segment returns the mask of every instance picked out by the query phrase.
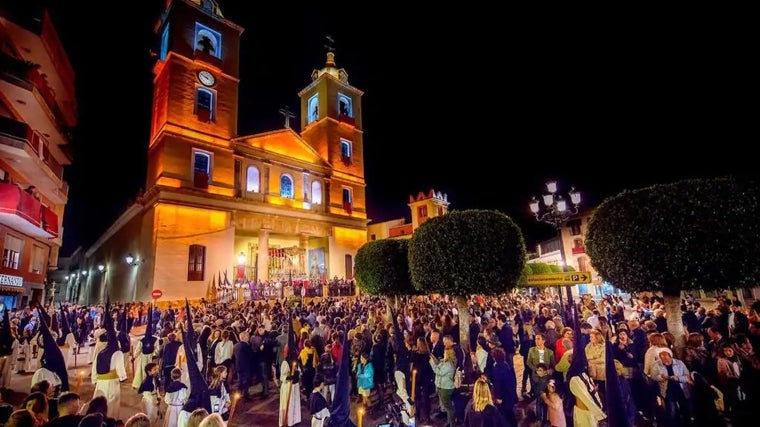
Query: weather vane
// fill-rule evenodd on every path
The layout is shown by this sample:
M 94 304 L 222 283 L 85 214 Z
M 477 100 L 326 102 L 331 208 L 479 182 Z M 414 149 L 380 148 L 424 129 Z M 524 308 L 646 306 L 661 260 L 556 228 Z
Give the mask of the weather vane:
M 335 41 L 333 37 L 329 35 L 326 35 L 325 37 L 327 41 L 324 46 L 327 51 L 330 52 L 335 52 Z
M 290 128 L 290 118 L 294 118 L 295 116 L 290 110 L 288 106 L 284 106 L 286 107 L 279 109 L 279 113 L 283 115 L 285 119 L 285 128 Z

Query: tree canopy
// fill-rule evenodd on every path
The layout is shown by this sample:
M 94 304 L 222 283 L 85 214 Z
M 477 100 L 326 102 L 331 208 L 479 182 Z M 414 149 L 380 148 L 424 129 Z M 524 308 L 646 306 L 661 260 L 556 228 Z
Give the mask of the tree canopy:
M 732 287 L 755 286 L 760 283 L 760 217 L 760 192 L 754 183 L 727 178 L 685 180 L 670 184 L 661 184 L 637 190 L 628 190 L 606 200 L 596 209 L 589 223 L 586 239 L 587 252 L 594 267 L 603 279 L 620 288 L 630 291 L 659 290 L 668 295 L 677 295 L 681 290 L 698 289 L 712 290 Z
M 491 210 L 463 210 L 432 218 L 421 225 L 415 232 L 409 244 L 409 265 L 413 285 L 426 293 L 440 293 L 455 296 L 466 296 L 472 294 L 501 294 L 515 287 L 524 269 L 526 258 L 526 252 L 524 240 L 521 230 L 508 216 L 500 212 Z
M 383 239 L 366 242 L 357 252 L 354 262 L 355 276 L 357 284 L 362 291 L 372 295 L 409 295 L 414 294 L 416 290 L 411 284 L 408 260 L 408 240 Z

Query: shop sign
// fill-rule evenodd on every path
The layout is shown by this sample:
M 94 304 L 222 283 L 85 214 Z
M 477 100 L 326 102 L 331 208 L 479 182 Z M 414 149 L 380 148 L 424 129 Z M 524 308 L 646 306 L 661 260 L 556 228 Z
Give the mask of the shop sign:
M 23 287 L 23 277 L 19 276 L 15 276 L 4 274 L 0 274 L 0 286 L 19 287 Z

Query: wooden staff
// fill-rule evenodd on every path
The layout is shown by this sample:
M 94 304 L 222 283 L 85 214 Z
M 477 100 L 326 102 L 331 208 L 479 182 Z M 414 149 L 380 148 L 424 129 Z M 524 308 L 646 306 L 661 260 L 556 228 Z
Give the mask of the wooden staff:
M 412 377 L 411 386 L 412 387 L 411 394 L 411 401 L 415 403 L 416 387 L 416 383 L 417 369 L 413 369 L 412 373 Z
M 288 427 L 289 425 L 288 419 L 290 403 L 293 386 L 292 378 L 288 387 L 286 405 L 285 411 L 283 415 L 283 423 L 282 427 Z M 296 367 L 296 363 L 295 360 L 292 364 L 291 372 L 290 373 L 291 377 L 292 377 Z
M 363 427 L 363 420 L 364 412 L 365 412 L 363 407 L 359 407 L 361 408 L 358 408 L 358 427 Z

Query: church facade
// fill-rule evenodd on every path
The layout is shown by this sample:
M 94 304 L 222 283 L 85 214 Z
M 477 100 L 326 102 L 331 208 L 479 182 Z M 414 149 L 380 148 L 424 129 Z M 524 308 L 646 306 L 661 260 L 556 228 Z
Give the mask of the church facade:
M 300 93 L 301 133 L 292 130 L 286 122 L 294 115 L 285 110 L 285 128 L 248 136 L 237 136 L 240 37 L 244 30 L 223 15 L 215 1 L 207 0 L 171 0 L 154 28 L 161 42 L 154 70 L 154 90 L 145 193 L 85 252 L 83 261 L 67 289 L 69 300 L 84 303 L 103 301 L 107 295 L 114 301 L 149 300 L 154 290 L 161 290 L 163 300 L 206 297 L 208 290 L 226 276 L 228 281 L 275 281 L 353 278 L 353 256 L 367 238 L 361 107 L 362 91 L 350 85 L 346 71 L 336 67 L 334 53 L 328 52 L 325 65 L 311 74 L 311 81 Z

